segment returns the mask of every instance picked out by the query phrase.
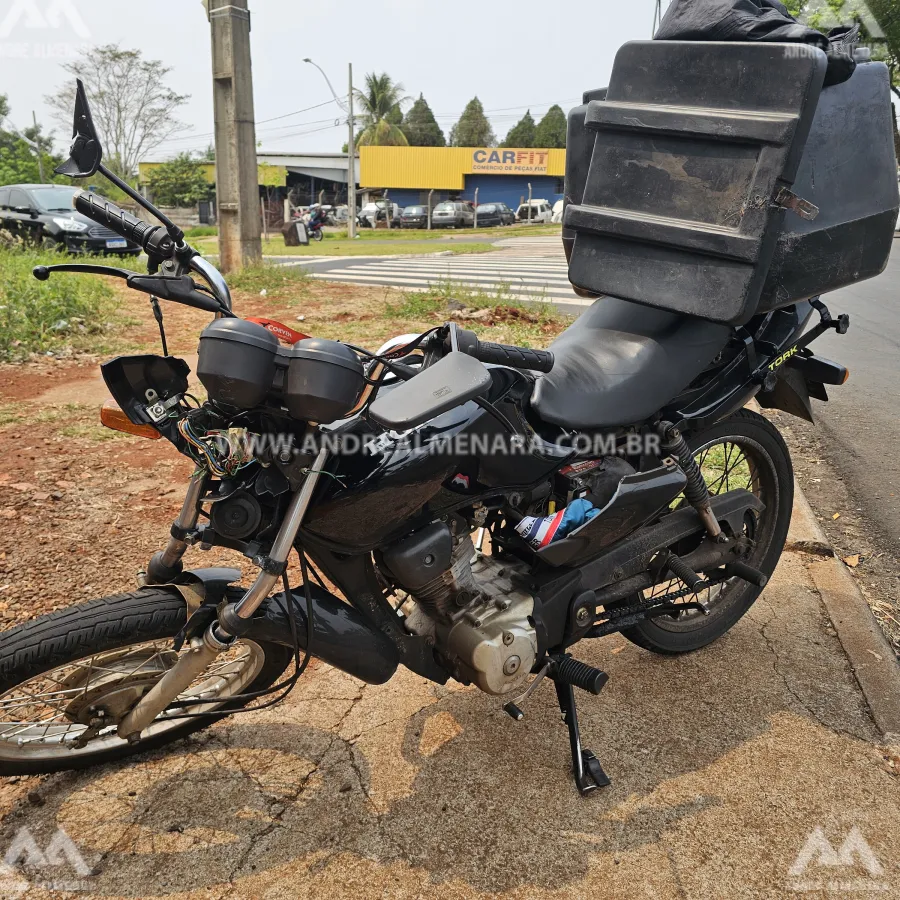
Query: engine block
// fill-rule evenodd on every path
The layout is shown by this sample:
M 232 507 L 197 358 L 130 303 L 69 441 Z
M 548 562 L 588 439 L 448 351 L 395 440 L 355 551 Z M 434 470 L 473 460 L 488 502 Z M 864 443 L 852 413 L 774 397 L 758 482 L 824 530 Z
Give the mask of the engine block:
M 487 693 L 502 696 L 519 689 L 528 678 L 537 656 L 537 635 L 529 619 L 534 612 L 534 599 L 530 594 L 513 586 L 511 578 L 518 566 L 476 553 L 467 534 L 455 547 L 452 582 L 459 584 L 460 590 L 450 590 L 443 603 L 435 604 L 433 592 L 426 590 L 424 602 L 418 602 L 406 619 L 407 627 L 416 634 L 432 636 L 436 646 L 455 668 L 458 680 L 472 682 Z M 452 596 L 456 602 L 445 602 Z

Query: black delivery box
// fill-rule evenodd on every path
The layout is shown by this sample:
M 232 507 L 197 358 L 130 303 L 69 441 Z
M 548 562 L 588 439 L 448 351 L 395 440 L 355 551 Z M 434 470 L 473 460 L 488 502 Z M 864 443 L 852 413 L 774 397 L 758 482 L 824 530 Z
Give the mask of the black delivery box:
M 888 69 L 881 63 L 862 63 L 848 81 L 822 90 L 827 58 L 820 49 L 799 44 L 647 41 L 627 43 L 618 52 L 606 97 L 581 106 L 568 131 L 582 129 L 594 139 L 575 142 L 580 154 L 591 148 L 590 162 L 568 163 L 564 235 L 573 238 L 568 275 L 573 285 L 595 295 L 606 294 L 730 325 L 744 323 L 757 313 L 794 303 L 879 274 L 887 263 L 900 202 L 892 131 Z

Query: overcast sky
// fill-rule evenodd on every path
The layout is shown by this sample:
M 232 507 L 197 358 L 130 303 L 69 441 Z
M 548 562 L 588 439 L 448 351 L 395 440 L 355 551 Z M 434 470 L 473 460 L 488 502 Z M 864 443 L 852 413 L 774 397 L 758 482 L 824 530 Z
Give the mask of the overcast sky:
M 422 91 L 446 134 L 472 96 L 480 97 L 500 140 L 530 106 L 535 119 L 555 102 L 568 111 L 584 90 L 606 85 L 616 49 L 627 40 L 650 37 L 656 0 L 555 0 L 318 0 L 250 0 L 252 19 L 251 39 L 257 136 L 263 150 L 340 152 L 347 128 L 333 126 L 341 112 L 333 103 L 269 123 L 263 121 L 331 101 L 331 94 L 319 71 L 301 61 L 310 56 L 327 72 L 338 94 L 346 94 L 348 62 L 353 62 L 356 87 L 363 86 L 365 72 L 386 71 L 414 98 Z M 213 125 L 209 26 L 200 0 L 0 0 L 0 93 L 8 94 L 13 125 L 29 125 L 33 109 L 41 122 L 51 123 L 50 114 L 42 99 L 66 80 L 58 58 L 46 58 L 50 54 L 74 54 L 80 45 L 118 42 L 172 68 L 166 82 L 192 97 L 179 115 L 186 129 L 162 149 L 163 158 L 181 149 L 202 150 L 209 144 Z M 58 146 L 68 144 L 68 136 L 56 125 Z

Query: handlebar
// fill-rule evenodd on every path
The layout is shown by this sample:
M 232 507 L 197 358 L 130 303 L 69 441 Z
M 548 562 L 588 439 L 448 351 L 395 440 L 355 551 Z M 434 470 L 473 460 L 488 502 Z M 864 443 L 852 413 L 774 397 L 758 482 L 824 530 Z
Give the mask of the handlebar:
M 458 329 L 457 336 L 459 350 L 485 363 L 497 364 L 519 369 L 533 370 L 548 373 L 553 369 L 555 355 L 551 352 L 479 340 L 474 332 Z
M 107 227 L 123 237 L 136 243 L 149 254 L 166 257 L 172 253 L 174 245 L 166 230 L 161 226 L 147 223 L 119 208 L 115 204 L 96 194 L 80 190 L 74 196 L 74 207 L 77 211 L 98 223 Z

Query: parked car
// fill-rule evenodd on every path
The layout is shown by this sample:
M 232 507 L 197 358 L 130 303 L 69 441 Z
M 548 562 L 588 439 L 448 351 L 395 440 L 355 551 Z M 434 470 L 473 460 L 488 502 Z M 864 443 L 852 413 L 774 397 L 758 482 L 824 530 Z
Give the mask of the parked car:
M 112 253 L 124 256 L 137 255 L 142 251 L 138 245 L 123 238 L 115 232 L 76 212 L 72 207 L 73 188 L 68 186 L 47 184 L 20 184 L 0 187 L 0 228 L 31 244 L 51 249 L 65 250 L 71 253 Z
M 487 203 L 479 204 L 477 208 L 477 224 L 484 227 L 510 225 L 515 222 L 515 213 L 503 202 Z
M 419 205 L 405 207 L 400 218 L 400 225 L 404 228 L 426 228 L 428 221 L 427 207 Z
M 552 210 L 548 201 L 544 199 L 533 199 L 530 201 L 531 207 L 531 212 L 529 217 L 529 204 L 527 201 L 519 206 L 516 212 L 516 219 L 519 221 L 526 221 L 546 223 L 550 223 L 552 219 Z
M 331 220 L 329 224 L 340 226 L 347 224 L 349 217 L 349 207 L 345 205 L 334 207 L 329 216 Z
M 565 204 L 564 200 L 560 199 L 555 202 L 552 208 L 552 216 L 551 220 L 553 224 L 558 224 L 562 222 Z
M 378 200 L 367 204 L 359 211 L 358 218 L 360 226 L 375 228 L 377 221 L 385 221 L 387 206 L 386 201 L 382 200 Z M 403 210 L 395 203 L 391 203 L 391 214 L 392 222 L 400 220 Z
M 445 201 L 437 204 L 432 213 L 432 228 L 449 227 L 472 227 L 474 223 L 474 207 L 470 201 Z

